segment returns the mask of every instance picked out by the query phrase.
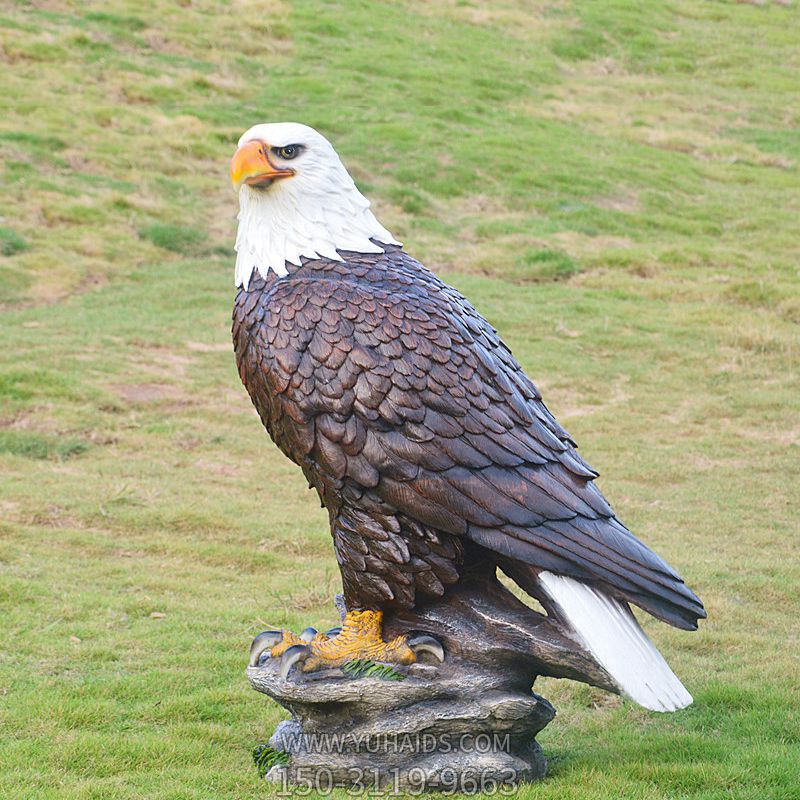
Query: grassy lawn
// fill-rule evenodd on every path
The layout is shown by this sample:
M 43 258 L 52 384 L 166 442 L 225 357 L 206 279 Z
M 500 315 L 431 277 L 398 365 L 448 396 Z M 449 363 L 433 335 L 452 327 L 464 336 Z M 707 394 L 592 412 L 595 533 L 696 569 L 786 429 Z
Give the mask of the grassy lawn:
M 254 798 L 275 792 L 259 780 L 250 756 L 284 714 L 250 689 L 243 672 L 251 635 L 269 626 L 329 625 L 339 578 L 323 514 L 295 468 L 269 443 L 236 376 L 230 342 L 235 197 L 227 182 L 227 163 L 238 135 L 255 121 L 301 120 L 327 133 L 389 229 L 416 255 L 466 293 L 502 333 L 601 476 L 600 484 L 624 520 L 683 574 L 707 604 L 709 618 L 693 636 L 648 621 L 645 625 L 696 698 L 694 707 L 669 717 L 652 714 L 584 685 L 548 680 L 536 684 L 560 712 L 540 739 L 552 763 L 548 781 L 519 791 L 520 798 L 741 798 L 787 800 L 800 796 L 800 538 L 796 505 L 800 458 L 800 140 L 797 2 L 501 0 L 358 2 L 57 0 L 0 4 L 0 668 L 0 797 L 12 800 Z

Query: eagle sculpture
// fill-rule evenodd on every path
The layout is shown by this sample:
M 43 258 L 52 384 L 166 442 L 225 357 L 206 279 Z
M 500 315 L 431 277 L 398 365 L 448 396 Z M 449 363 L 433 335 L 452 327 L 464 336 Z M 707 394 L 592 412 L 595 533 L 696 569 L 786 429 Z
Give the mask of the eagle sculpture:
M 341 627 L 327 632 L 265 631 L 252 642 L 251 666 L 265 654 L 282 658 L 284 676 L 296 664 L 305 671 L 361 658 L 397 664 L 412 664 L 424 649 L 443 659 L 442 647 L 430 636 L 382 638 L 383 611 L 417 607 L 445 595 L 474 564 L 499 568 L 566 625 L 627 695 L 647 708 L 664 711 L 685 707 L 693 700 L 630 613 L 629 602 L 679 629 L 693 630 L 705 613 L 702 603 L 669 565 L 639 540 L 620 522 L 595 484 L 598 473 L 587 464 L 496 331 L 464 297 L 415 260 L 376 218 L 327 139 L 305 124 L 257 124 L 242 136 L 231 163 L 231 177 L 239 195 L 235 300 L 232 331 L 239 374 L 266 429 L 281 451 L 299 466 L 327 510 L 347 608 Z

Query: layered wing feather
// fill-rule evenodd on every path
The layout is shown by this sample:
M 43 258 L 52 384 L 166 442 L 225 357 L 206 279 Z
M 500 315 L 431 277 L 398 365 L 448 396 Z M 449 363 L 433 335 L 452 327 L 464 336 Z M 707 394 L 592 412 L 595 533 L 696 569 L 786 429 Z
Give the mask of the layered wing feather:
M 377 493 L 382 500 L 423 525 L 468 538 L 505 558 L 588 583 L 636 604 L 673 625 L 693 630 L 706 612 L 675 571 L 622 525 L 593 481 L 597 474 L 580 456 L 573 441 L 545 406 L 539 393 L 495 331 L 462 296 L 399 250 L 377 262 L 353 258 L 302 269 L 278 283 L 271 295 L 263 327 L 272 390 L 302 431 L 309 451 L 334 481 L 351 482 Z

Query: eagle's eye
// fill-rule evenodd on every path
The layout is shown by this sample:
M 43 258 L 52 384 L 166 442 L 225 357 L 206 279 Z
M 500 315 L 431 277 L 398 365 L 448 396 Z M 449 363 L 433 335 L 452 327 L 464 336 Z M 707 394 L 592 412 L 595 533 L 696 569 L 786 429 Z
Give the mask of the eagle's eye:
M 283 160 L 290 160 L 295 158 L 299 153 L 301 149 L 301 145 L 292 144 L 277 149 L 277 153 Z

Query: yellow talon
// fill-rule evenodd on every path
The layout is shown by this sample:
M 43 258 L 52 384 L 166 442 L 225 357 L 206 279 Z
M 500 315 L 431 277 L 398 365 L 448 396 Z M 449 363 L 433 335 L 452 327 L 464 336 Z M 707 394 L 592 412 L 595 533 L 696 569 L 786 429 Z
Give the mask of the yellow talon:
M 289 631 L 283 631 L 281 640 L 270 649 L 271 658 L 281 657 L 293 645 L 302 645 L 308 647 L 308 654 L 303 663 L 302 671 L 310 671 L 324 667 L 337 667 L 355 659 L 369 659 L 375 661 L 398 664 L 411 664 L 417 660 L 413 650 L 407 645 L 407 637 L 399 636 L 389 642 L 385 642 L 382 637 L 382 627 L 383 611 L 347 611 L 339 633 L 331 638 L 322 633 L 317 633 L 310 641 Z
M 418 659 L 407 643 L 407 637 L 399 636 L 389 642 L 385 642 L 382 637 L 382 627 L 383 611 L 347 611 L 340 633 L 332 638 L 314 639 L 310 644 L 310 653 L 303 665 L 303 671 L 310 671 L 324 666 L 336 667 L 356 659 L 369 659 L 374 661 L 398 664 L 412 664 Z
M 290 631 L 283 631 L 283 639 L 271 649 L 270 653 L 271 657 L 276 657 L 280 656 L 290 647 L 296 644 L 305 644 L 305 642 L 297 635 Z
M 323 668 L 335 668 L 357 659 L 400 665 L 408 665 L 416 662 L 420 653 L 427 653 L 440 663 L 444 660 L 444 651 L 441 644 L 433 637 L 423 634 L 416 634 L 410 639 L 403 634 L 387 642 L 382 637 L 383 612 L 371 610 L 347 612 L 341 627 L 333 636 L 318 632 L 313 628 L 308 628 L 298 635 L 288 631 L 272 630 L 264 631 L 253 640 L 250 652 L 250 667 L 256 667 L 260 665 L 264 653 L 268 651 L 271 658 L 281 658 L 280 673 L 284 678 L 295 664 L 300 664 L 301 671 L 308 672 Z

